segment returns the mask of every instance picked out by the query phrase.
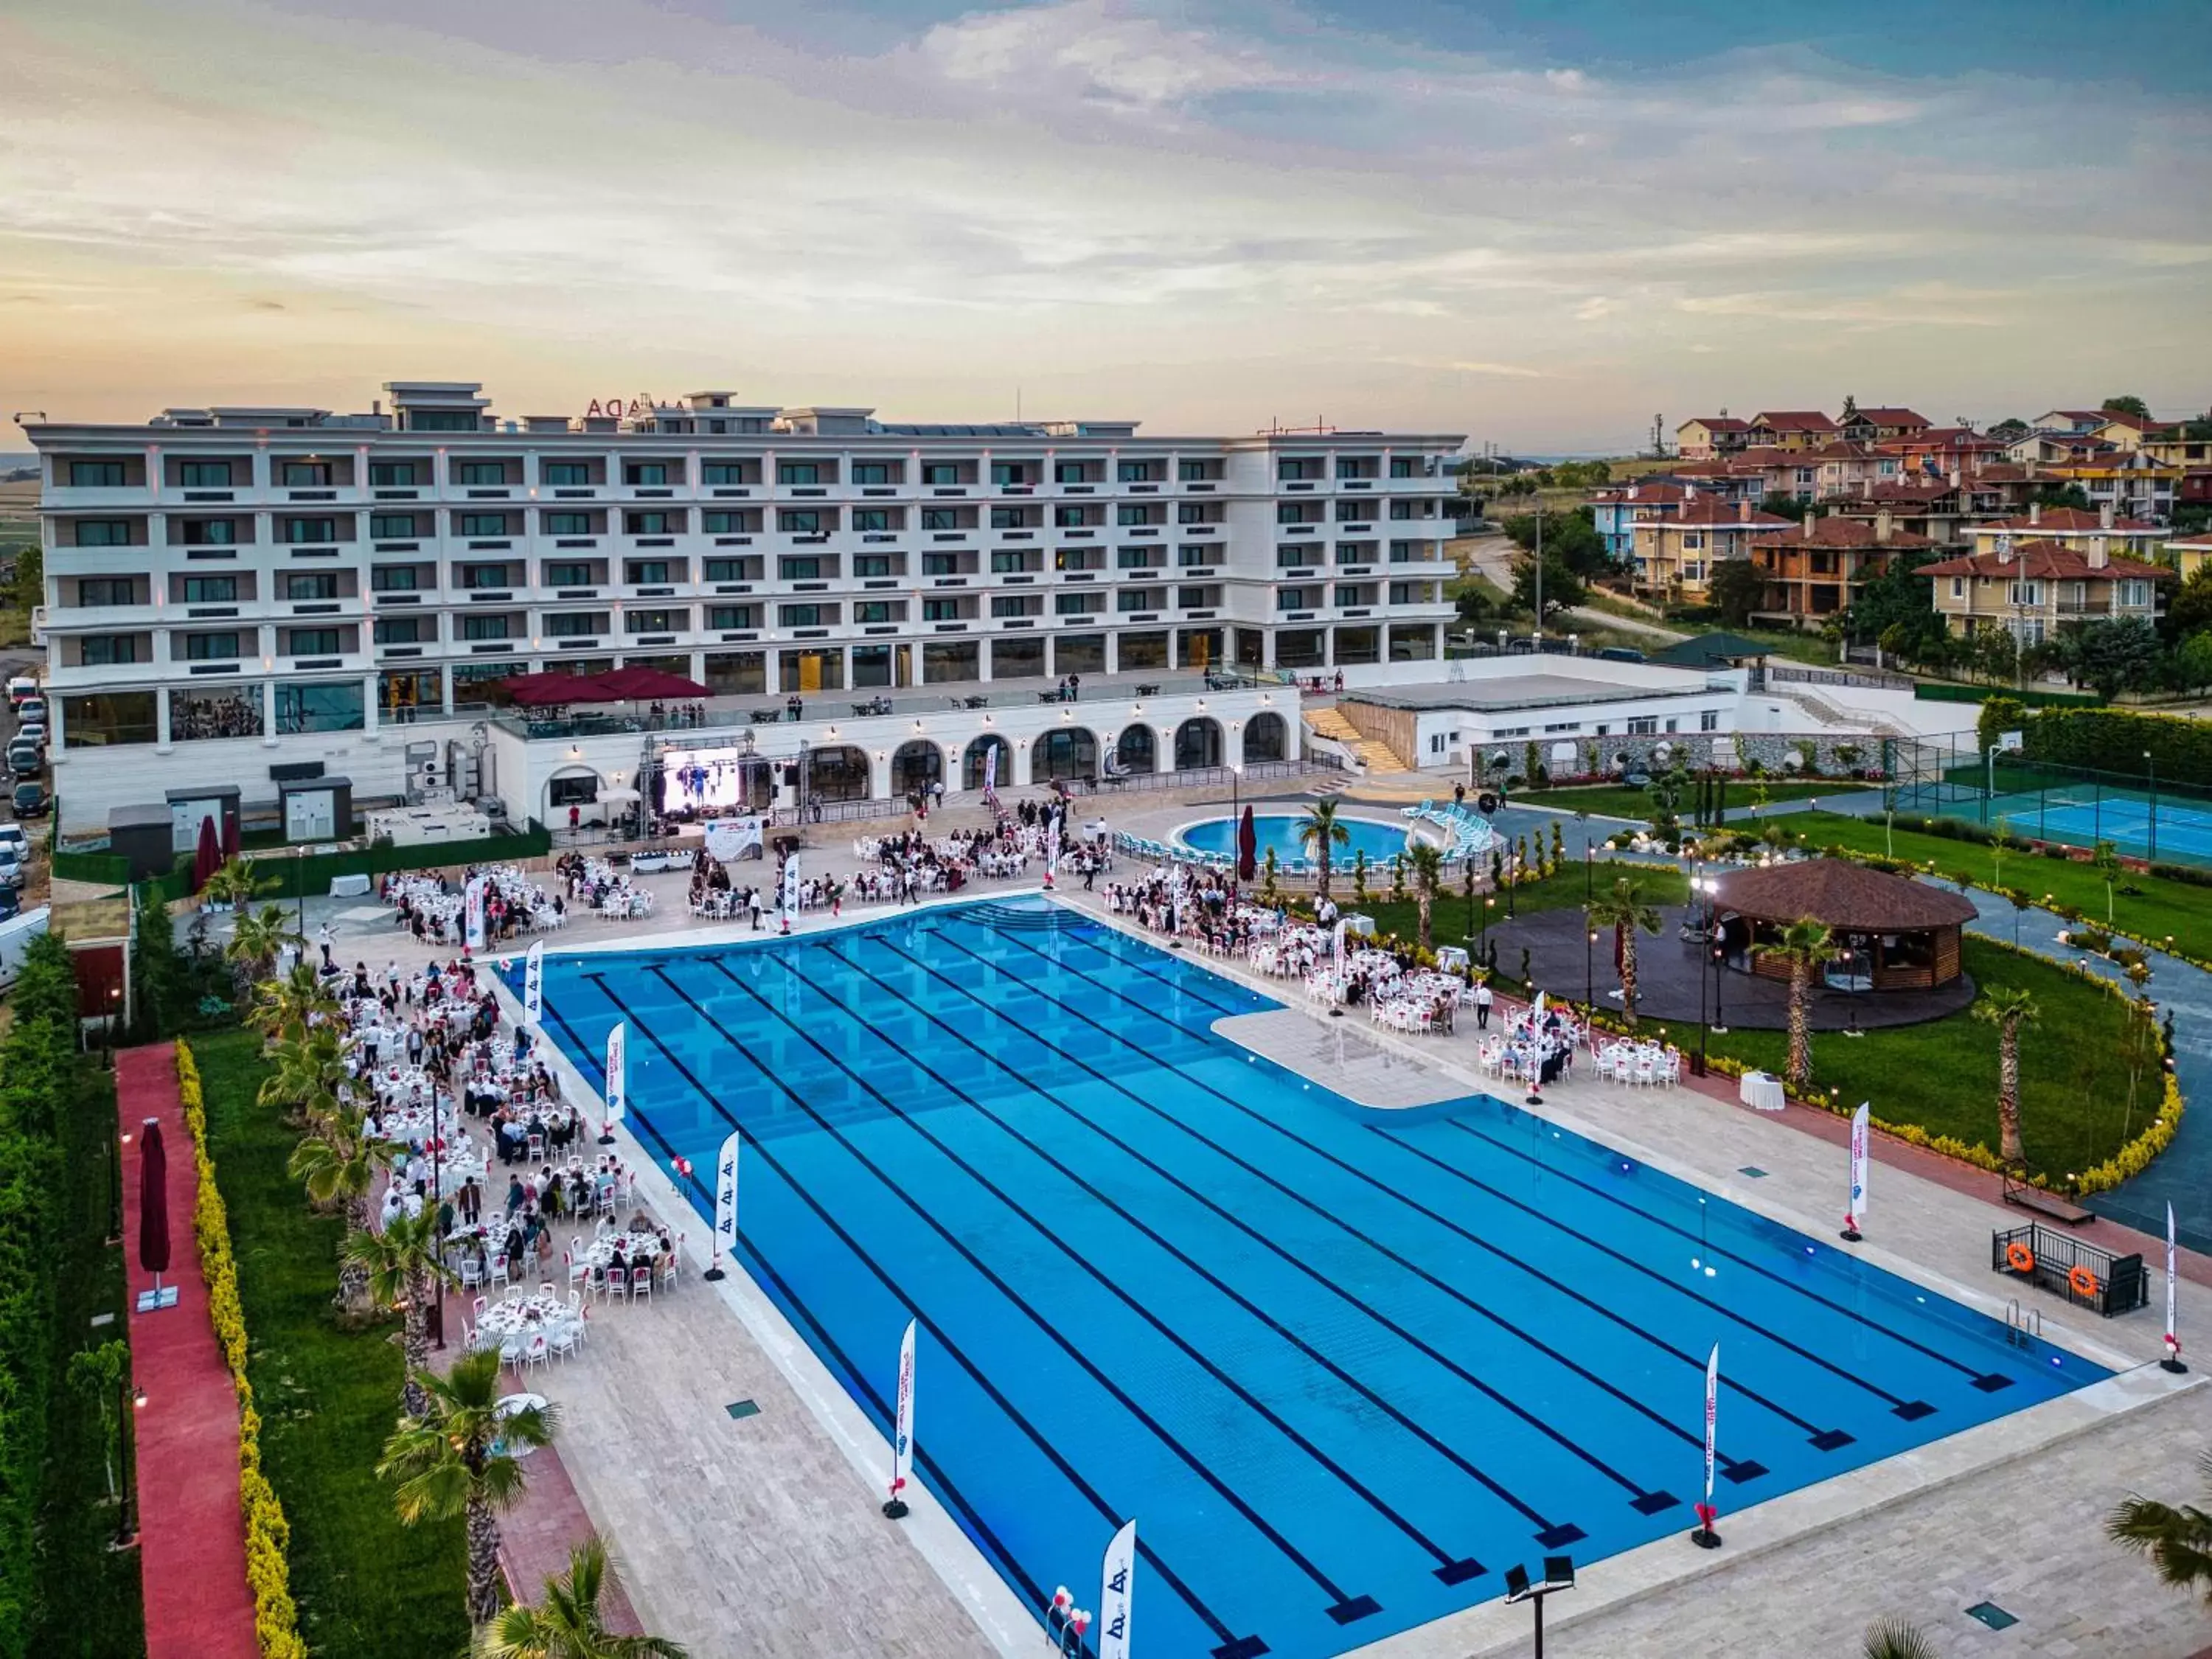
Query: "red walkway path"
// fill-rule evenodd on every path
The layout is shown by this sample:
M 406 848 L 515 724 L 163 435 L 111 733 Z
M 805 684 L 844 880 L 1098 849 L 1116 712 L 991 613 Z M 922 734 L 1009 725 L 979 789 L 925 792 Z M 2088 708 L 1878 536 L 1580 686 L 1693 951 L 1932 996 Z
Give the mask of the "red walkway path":
M 213 1331 L 191 1221 L 197 1183 L 192 1144 L 182 1116 L 172 1046 L 164 1044 L 123 1051 L 116 1060 L 118 1121 L 132 1139 L 123 1150 L 125 1241 L 131 1308 L 153 1279 L 139 1267 L 140 1126 L 149 1115 L 160 1119 L 167 1158 L 171 1270 L 163 1279 L 179 1291 L 177 1306 L 157 1313 L 129 1315 L 135 1379 L 149 1397 L 137 1419 L 137 1479 L 148 1659 L 257 1659 L 253 1606 L 246 1576 L 243 1522 L 240 1505 L 237 1396 Z

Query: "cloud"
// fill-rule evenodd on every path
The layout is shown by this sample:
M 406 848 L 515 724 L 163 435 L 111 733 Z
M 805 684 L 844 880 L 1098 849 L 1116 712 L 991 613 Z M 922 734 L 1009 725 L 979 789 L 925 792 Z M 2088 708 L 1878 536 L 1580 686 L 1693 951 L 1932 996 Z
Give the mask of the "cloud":
M 919 43 L 919 56 L 949 81 L 1018 94 L 1031 103 L 1071 97 L 1135 114 L 1157 114 L 1204 95 L 1296 82 L 1255 46 L 1243 45 L 1204 29 L 1178 28 L 1113 0 L 1063 0 L 1062 3 L 970 14 L 930 28 Z
M 1382 360 L 1391 365 L 1433 371 L 1446 371 L 1457 374 L 1516 379 L 1542 379 L 1542 372 L 1522 365 L 1474 360 L 1442 360 L 1410 356 L 1394 356 Z

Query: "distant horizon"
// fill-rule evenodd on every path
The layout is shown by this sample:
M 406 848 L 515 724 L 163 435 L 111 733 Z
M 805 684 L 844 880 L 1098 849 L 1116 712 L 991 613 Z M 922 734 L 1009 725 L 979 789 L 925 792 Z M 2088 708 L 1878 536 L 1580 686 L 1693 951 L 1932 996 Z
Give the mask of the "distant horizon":
M 0 21 L 0 411 L 135 424 L 169 404 L 262 402 L 356 409 L 387 378 L 481 380 L 505 411 L 572 410 L 610 388 L 730 387 L 758 404 L 864 404 L 895 418 L 990 421 L 1014 411 L 1136 416 L 1154 432 L 1247 432 L 1279 422 L 1464 434 L 1513 453 L 1612 456 L 1645 448 L 1650 422 L 1768 405 L 1912 404 L 1935 422 L 2034 415 L 2058 398 L 2140 395 L 2163 416 L 2204 410 L 2212 354 L 2212 40 L 2197 0 L 2150 0 L 2092 19 L 2057 0 L 1961 0 L 1904 28 L 1885 15 L 1783 7 L 1749 15 L 1711 0 L 1407 0 L 1383 14 L 1330 0 L 16 0 Z

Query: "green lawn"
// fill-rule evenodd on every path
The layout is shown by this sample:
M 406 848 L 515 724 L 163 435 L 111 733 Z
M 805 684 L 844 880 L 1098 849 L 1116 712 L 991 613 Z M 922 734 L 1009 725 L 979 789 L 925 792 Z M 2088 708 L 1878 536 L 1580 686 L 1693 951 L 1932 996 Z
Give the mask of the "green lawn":
M 2021 1039 L 2021 1109 L 2024 1149 L 2032 1171 L 2063 1176 L 2108 1158 L 2154 1116 L 2164 1080 L 2155 1063 L 2144 1066 L 2130 1112 L 2128 1068 L 2123 1052 L 2126 1018 L 2118 1000 L 2056 968 L 1969 935 L 1963 945 L 1966 969 L 1979 986 L 2026 988 L 2035 997 L 2040 1017 Z M 1815 1084 L 1833 1089 L 1845 1108 L 1869 1099 L 1875 1116 L 1998 1150 L 1996 1033 L 1963 1012 L 1923 1024 L 1876 1031 L 1856 1039 L 1832 1032 L 1814 1035 Z M 1711 1051 L 1778 1073 L 1786 1062 L 1786 1033 L 1734 1030 L 1711 1040 Z M 1696 1033 L 1677 1030 L 1672 1035 L 1694 1042 Z
M 64 1378 L 70 1354 L 126 1334 L 123 1250 L 106 1243 L 112 1206 L 111 1137 L 115 1109 L 112 1073 L 87 1068 L 72 1110 L 64 1115 L 63 1176 L 53 1255 L 58 1321 L 50 1413 L 50 1440 L 38 1540 L 40 1592 L 27 1651 L 59 1659 L 137 1659 L 145 1650 L 138 1552 L 110 1552 L 118 1516 L 107 1495 L 101 1419 L 97 1403 L 70 1389 Z M 101 1312 L 115 1316 L 112 1323 L 94 1329 L 90 1321 Z
M 1637 880 L 1647 902 L 1656 904 L 1680 904 L 1687 902 L 1686 876 L 1676 866 L 1600 860 L 1586 878 L 1595 890 L 1606 890 L 1615 878 L 1625 876 Z M 1418 936 L 1418 905 L 1411 899 L 1395 902 L 1389 898 L 1389 871 L 1370 873 L 1371 903 L 1355 905 L 1347 874 L 1340 871 L 1332 882 L 1332 892 L 1339 903 L 1374 917 L 1378 933 L 1398 933 L 1409 941 Z M 1523 884 L 1510 893 L 1511 913 L 1580 907 L 1585 902 L 1586 874 L 1578 862 L 1554 877 Z M 1439 894 L 1433 905 L 1432 932 L 1437 943 L 1456 944 L 1466 932 L 1470 905 L 1463 891 L 1455 886 Z M 1508 893 L 1499 892 L 1491 915 L 1493 921 L 1503 921 L 1509 914 Z M 1479 933 L 1484 895 L 1478 895 L 1474 902 Z
M 1579 811 L 1644 822 L 1650 817 L 1653 805 L 1647 789 L 1624 785 L 1571 786 L 1515 793 L 1507 798 L 1508 805 L 1564 816 Z M 1878 787 L 1848 780 L 1796 781 L 1766 781 L 1766 799 L 1772 803 L 1836 795 Z M 1731 808 L 1753 805 L 1758 783 L 1750 780 L 1730 780 L 1727 804 Z M 1694 785 L 1687 791 L 1679 810 L 1686 815 L 1694 803 Z
M 1922 819 L 1899 814 L 1893 838 L 1879 817 L 1863 820 L 1835 813 L 1790 814 L 1776 821 L 1812 848 L 1839 845 L 1851 851 L 1893 854 L 1925 867 L 1932 858 L 1938 875 L 1966 874 L 1980 884 L 2016 886 L 2040 902 L 2049 893 L 2056 904 L 2076 907 L 2091 921 L 2106 919 L 2107 890 L 2091 865 L 2064 859 L 2051 859 L 2014 849 L 1998 857 L 1990 847 L 1918 832 L 1906 827 Z M 2116 889 L 2112 900 L 2112 921 L 2120 927 L 2155 941 L 2171 936 L 2179 948 L 2200 957 L 2212 954 L 2212 888 L 2145 875 L 2129 874 L 2124 877 L 2119 887 L 2139 890 L 2132 894 Z
M 250 1349 L 248 1371 L 261 1415 L 264 1467 L 289 1519 L 291 1583 L 304 1638 L 318 1659 L 381 1659 L 396 1651 L 450 1655 L 465 1647 L 464 1540 L 460 1523 L 404 1528 L 393 1517 L 390 1492 L 373 1472 L 399 1409 L 401 1359 L 388 1325 L 349 1332 L 338 1328 L 331 1306 L 339 1222 L 312 1212 L 300 1188 L 283 1170 L 296 1137 L 253 1100 L 262 1071 L 254 1035 L 227 1031 L 191 1040 L 203 1076 L 212 1151 L 230 1220 Z

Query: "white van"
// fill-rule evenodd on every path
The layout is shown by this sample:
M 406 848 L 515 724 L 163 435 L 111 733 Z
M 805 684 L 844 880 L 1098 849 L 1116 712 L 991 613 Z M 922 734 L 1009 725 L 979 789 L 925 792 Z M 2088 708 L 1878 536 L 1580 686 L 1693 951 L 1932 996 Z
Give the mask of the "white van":
M 25 701 L 41 698 L 42 695 L 42 683 L 33 676 L 20 675 L 9 678 L 6 690 L 10 709 L 19 708 Z

